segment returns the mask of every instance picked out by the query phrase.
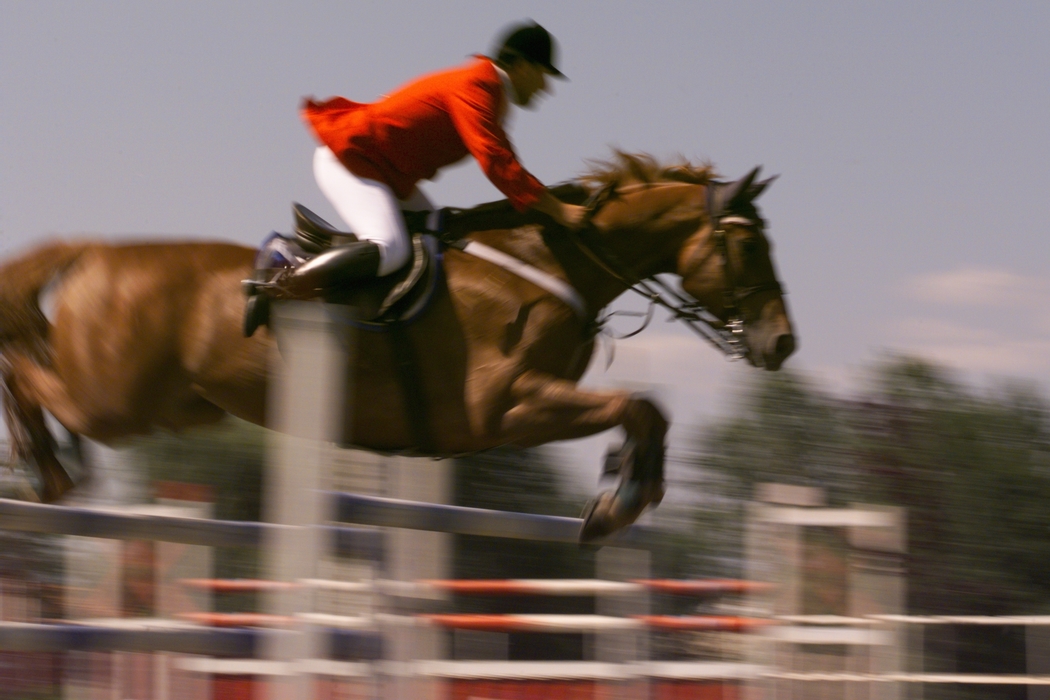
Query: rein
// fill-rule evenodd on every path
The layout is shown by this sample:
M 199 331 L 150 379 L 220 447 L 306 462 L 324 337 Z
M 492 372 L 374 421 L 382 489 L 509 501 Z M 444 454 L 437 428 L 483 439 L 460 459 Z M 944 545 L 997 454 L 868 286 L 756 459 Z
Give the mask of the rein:
M 749 297 L 761 292 L 772 291 L 782 292 L 782 287 L 777 281 L 745 288 L 737 287 L 729 255 L 725 223 L 743 223 L 742 219 L 717 212 L 714 201 L 714 187 L 707 186 L 707 207 L 712 223 L 715 246 L 721 256 L 723 273 L 725 280 L 724 305 L 730 320 L 723 322 L 702 304 L 686 297 L 656 277 L 645 279 L 639 277 L 625 264 L 596 236 L 591 235 L 593 219 L 602 208 L 617 195 L 618 182 L 611 182 L 593 194 L 585 203 L 587 212 L 580 232 L 570 230 L 568 234 L 573 243 L 602 270 L 619 282 L 627 289 L 649 300 L 649 308 L 642 326 L 621 338 L 630 338 L 640 333 L 651 323 L 653 306 L 659 305 L 671 313 L 674 320 L 682 321 L 692 330 L 720 350 L 732 361 L 746 357 L 747 351 L 743 336 L 745 321 L 739 305 Z M 589 241 L 583 238 L 584 231 Z

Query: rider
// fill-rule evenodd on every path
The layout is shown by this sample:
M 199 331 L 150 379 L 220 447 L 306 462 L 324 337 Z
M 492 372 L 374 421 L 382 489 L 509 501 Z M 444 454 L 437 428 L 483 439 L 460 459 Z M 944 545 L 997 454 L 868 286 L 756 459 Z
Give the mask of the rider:
M 408 262 L 410 245 L 402 210 L 434 210 L 417 186 L 418 181 L 433 178 L 439 169 L 472 154 L 489 179 L 519 212 L 532 208 L 547 214 L 564 227 L 577 228 L 584 218 L 584 208 L 559 201 L 519 163 L 502 124 L 510 103 L 527 108 L 536 94 L 547 89 L 547 77 L 565 78 L 552 62 L 556 46 L 553 37 L 541 26 L 532 22 L 507 29 L 494 58 L 477 55 L 464 65 L 424 76 L 373 103 L 363 104 L 337 97 L 321 102 L 306 100 L 301 114 L 322 145 L 314 153 L 314 171 L 317 184 L 360 241 L 333 249 L 297 269 L 285 282 L 293 293 L 308 295 L 337 283 L 390 274 Z

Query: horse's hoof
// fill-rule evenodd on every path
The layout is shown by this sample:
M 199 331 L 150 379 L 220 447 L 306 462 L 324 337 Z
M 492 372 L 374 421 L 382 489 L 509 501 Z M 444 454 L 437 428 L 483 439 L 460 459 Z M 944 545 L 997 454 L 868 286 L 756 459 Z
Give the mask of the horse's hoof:
M 582 514 L 583 522 L 579 535 L 579 544 L 586 544 L 607 537 L 615 531 L 614 518 L 610 516 L 614 512 L 616 498 L 614 492 L 606 491 L 591 499 L 586 506 Z
M 588 505 L 580 535 L 580 542 L 584 543 L 607 537 L 623 529 L 633 523 L 641 513 L 648 501 L 643 501 L 638 483 L 629 481 L 621 483 L 615 492 L 602 492 Z
M 581 544 L 591 542 L 608 537 L 634 523 L 647 507 L 657 505 L 663 498 L 665 491 L 664 481 L 647 483 L 623 482 L 615 492 L 605 491 L 589 502 L 585 508 L 582 517 L 584 521 L 580 531 L 579 540 Z

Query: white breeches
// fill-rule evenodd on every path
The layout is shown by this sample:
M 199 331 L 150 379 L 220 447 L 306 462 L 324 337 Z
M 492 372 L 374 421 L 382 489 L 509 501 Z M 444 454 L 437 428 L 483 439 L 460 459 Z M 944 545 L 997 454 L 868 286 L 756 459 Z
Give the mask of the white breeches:
M 313 167 L 318 186 L 353 233 L 360 239 L 376 243 L 380 253 L 379 276 L 388 275 L 408 262 L 410 254 L 409 238 L 401 211 L 433 211 L 434 207 L 417 186 L 408 199 L 399 200 L 388 185 L 375 180 L 359 177 L 348 170 L 327 147 L 322 146 L 315 151 Z

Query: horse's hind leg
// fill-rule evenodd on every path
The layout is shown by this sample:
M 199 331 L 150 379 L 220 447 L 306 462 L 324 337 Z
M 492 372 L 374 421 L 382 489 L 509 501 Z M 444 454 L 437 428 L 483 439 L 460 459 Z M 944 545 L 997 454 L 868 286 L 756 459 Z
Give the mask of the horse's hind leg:
M 622 425 L 627 437 L 619 470 L 620 482 L 615 490 L 600 494 L 588 507 L 580 540 L 586 541 L 604 537 L 634 522 L 649 505 L 659 503 L 664 493 L 664 442 L 669 423 L 659 409 L 648 399 L 623 392 L 591 392 L 579 390 L 574 383 L 537 372 L 526 372 L 512 385 L 512 395 L 515 405 L 503 415 L 501 431 L 517 444 L 540 444 L 551 441 L 580 438 Z
M 0 381 L 2 388 L 4 413 L 10 436 L 12 453 L 16 459 L 37 466 L 41 479 L 41 500 L 45 502 L 55 502 L 75 485 L 55 454 L 55 441 L 46 424 L 43 411 L 39 403 L 29 400 L 20 386 L 18 377 L 9 364 L 4 367 Z

